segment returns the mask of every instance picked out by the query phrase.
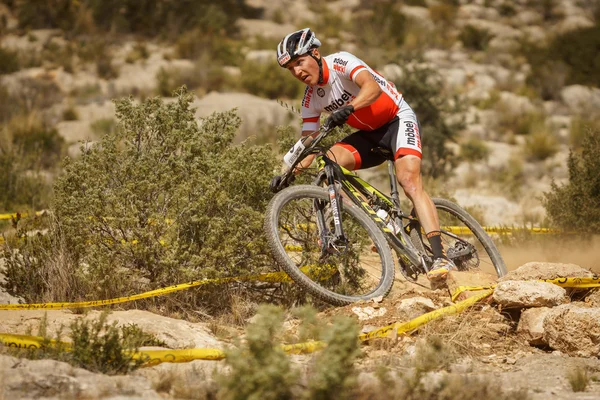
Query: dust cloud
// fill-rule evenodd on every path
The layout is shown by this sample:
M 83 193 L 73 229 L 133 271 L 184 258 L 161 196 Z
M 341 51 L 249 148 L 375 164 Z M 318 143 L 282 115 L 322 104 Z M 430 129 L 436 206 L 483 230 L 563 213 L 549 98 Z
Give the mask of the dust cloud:
M 507 245 L 498 245 L 499 250 L 503 257 L 509 271 L 513 270 L 526 263 L 532 261 L 566 263 L 572 263 L 591 270 L 600 274 L 600 236 L 596 236 L 588 239 L 571 237 L 562 238 L 558 237 L 540 237 L 532 238 L 519 244 Z

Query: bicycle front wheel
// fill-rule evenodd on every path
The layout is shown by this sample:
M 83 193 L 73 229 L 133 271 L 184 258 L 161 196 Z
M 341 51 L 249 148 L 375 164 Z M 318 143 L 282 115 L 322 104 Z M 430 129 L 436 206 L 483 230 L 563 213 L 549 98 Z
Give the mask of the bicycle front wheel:
M 446 199 L 432 198 L 439 217 L 442 242 L 448 256 L 461 271 L 477 269 L 501 277 L 505 275 L 507 271 L 504 261 L 492 240 L 478 222 L 465 210 L 456 204 Z M 411 229 L 411 240 L 415 245 L 425 256 L 427 262 L 431 265 L 432 259 L 432 252 L 424 233 L 419 224 L 419 229 Z
M 383 233 L 375 223 L 364 211 L 354 204 L 345 200 L 341 202 L 341 220 L 345 240 L 335 240 L 334 219 L 328 191 L 324 188 L 308 185 L 296 185 L 282 191 L 273 198 L 267 208 L 265 226 L 268 241 L 277 261 L 290 278 L 315 297 L 334 305 L 342 305 L 386 295 L 392 287 L 394 276 L 394 263 L 390 248 Z

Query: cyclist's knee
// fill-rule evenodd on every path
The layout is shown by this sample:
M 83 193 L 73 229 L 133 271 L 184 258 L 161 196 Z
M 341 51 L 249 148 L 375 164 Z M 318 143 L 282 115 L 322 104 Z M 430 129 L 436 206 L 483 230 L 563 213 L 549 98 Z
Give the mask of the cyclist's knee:
M 346 169 L 353 170 L 355 166 L 355 157 L 351 151 L 341 146 L 335 145 L 328 150 L 327 156 L 338 164 Z

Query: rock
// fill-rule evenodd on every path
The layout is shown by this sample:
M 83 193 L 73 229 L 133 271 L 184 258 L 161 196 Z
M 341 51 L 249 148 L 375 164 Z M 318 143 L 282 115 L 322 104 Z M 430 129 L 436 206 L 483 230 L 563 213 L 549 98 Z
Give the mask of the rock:
M 543 345 L 547 344 L 544 340 L 544 320 L 545 318 L 551 310 L 551 308 L 545 307 L 537 307 L 524 310 L 521 314 L 517 328 L 517 333 L 521 335 L 532 345 Z
M 503 110 L 510 116 L 519 116 L 530 113 L 534 112 L 535 108 L 530 99 L 524 96 L 520 96 L 510 92 L 502 91 L 500 94 L 500 98 L 499 103 Z
M 367 306 L 369 307 L 353 307 L 352 312 L 357 315 L 359 320 L 368 320 L 377 317 L 385 315 L 387 309 L 383 307 L 377 309 L 373 307 Z
M 575 277 L 594 277 L 593 273 L 579 266 L 574 264 L 539 262 L 529 262 L 510 272 L 499 280 L 500 282 L 514 280 L 532 280 L 549 279 Z
M 250 62 L 255 63 L 265 64 L 274 63 L 277 59 L 275 50 L 251 50 L 245 55 L 245 60 Z
M 2 375 L 2 397 L 8 399 L 35 399 L 92 398 L 133 399 L 162 399 L 153 389 L 149 381 L 143 377 L 130 375 L 118 376 L 109 376 L 98 373 L 94 373 L 80 368 L 75 368 L 66 363 L 52 360 L 36 360 L 20 359 L 0 354 L 0 371 L 5 371 Z
M 572 304 L 565 304 L 557 307 L 551 310 L 544 320 L 544 339 L 548 344 L 552 348 L 568 355 L 582 357 L 597 357 L 600 352 L 600 308 L 585 308 Z
M 147 311 L 137 310 L 129 310 L 125 311 L 116 311 L 109 314 L 107 320 L 108 324 L 116 321 L 119 326 L 123 325 L 134 324 L 146 332 L 152 334 L 158 339 L 164 341 L 167 347 L 175 349 L 194 348 L 223 348 L 224 344 L 213 336 L 206 324 L 196 323 L 160 316 Z M 67 339 L 70 331 L 69 326 L 75 319 L 83 317 L 67 311 L 57 310 L 8 310 L 2 312 L 2 319 L 0 319 L 0 332 L 19 334 L 37 334 L 42 318 L 46 315 L 47 334 L 53 339 L 62 326 L 62 337 Z M 100 311 L 91 311 L 84 318 L 94 320 L 100 316 Z
M 237 21 L 240 28 L 241 34 L 246 37 L 250 37 L 261 36 L 267 38 L 281 40 L 288 34 L 297 30 L 299 30 L 292 24 L 286 24 L 288 23 L 281 24 L 266 20 L 248 19 L 241 18 Z M 306 14 L 307 19 L 311 20 Z M 312 13 L 308 10 L 305 11 Z
M 460 287 L 484 287 L 494 285 L 497 280 L 497 276 L 481 271 L 451 271 L 448 275 L 446 283 L 451 296 L 453 296 L 454 292 Z M 481 291 L 463 291 L 454 301 L 461 301 L 478 294 Z
M 600 105 L 600 89 L 581 85 L 572 85 L 564 87 L 561 91 L 561 98 L 568 108 L 574 113 L 584 115 L 588 114 L 595 115 L 599 115 Z
M 24 300 L 22 298 L 13 296 L 8 293 L 0 287 L 0 304 L 15 304 L 24 303 Z M 5 270 L 4 259 L 0 257 L 0 284 L 5 283 L 6 279 L 3 273 Z
M 389 81 L 396 82 L 401 82 L 403 75 L 403 71 L 401 67 L 399 65 L 395 64 L 387 64 L 380 70 L 381 74 Z
M 479 207 L 483 210 L 485 217 L 485 224 L 491 226 L 497 226 L 515 224 L 519 222 L 522 215 L 518 204 L 502 196 L 496 196 L 480 194 L 468 189 L 459 189 L 454 192 L 454 197 L 457 203 L 464 207 Z M 493 160 L 491 155 L 488 160 Z
M 564 34 L 571 31 L 582 29 L 594 26 L 594 22 L 587 17 L 579 15 L 577 16 L 569 16 L 565 18 L 558 23 L 553 30 L 560 34 Z
M 594 307 L 600 307 L 600 288 L 594 288 L 596 289 L 591 289 L 586 296 L 584 300 L 585 302 L 586 303 Z
M 493 294 L 493 300 L 504 308 L 542 307 L 550 307 L 565 303 L 569 301 L 565 289 L 553 284 L 545 282 L 504 281 L 497 284 Z
M 432 300 L 427 298 L 421 297 L 411 297 L 413 298 L 404 299 L 396 306 L 398 315 L 404 320 L 408 321 L 413 319 L 428 312 L 432 311 L 436 309 L 436 307 Z
M 264 132 L 265 129 L 275 129 L 274 126 L 288 124 L 294 119 L 295 115 L 274 100 L 270 100 L 244 93 L 222 93 L 212 92 L 207 95 L 199 99 L 195 99 L 192 106 L 196 108 L 196 117 L 205 117 L 215 112 L 219 112 L 228 111 L 234 108 L 238 108 L 238 114 L 242 120 L 242 124 L 237 139 L 239 141 L 243 140 L 253 135 L 258 135 Z

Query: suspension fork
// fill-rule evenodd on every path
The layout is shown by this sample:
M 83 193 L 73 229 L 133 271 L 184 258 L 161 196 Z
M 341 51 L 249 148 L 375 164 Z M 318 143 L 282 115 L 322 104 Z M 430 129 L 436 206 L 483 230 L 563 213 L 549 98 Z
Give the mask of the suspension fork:
M 334 225 L 334 238 L 332 243 L 330 239 L 330 232 L 325 220 L 323 211 L 325 207 L 325 201 L 314 199 L 314 206 L 317 216 L 317 223 L 322 244 L 322 250 L 325 251 L 331 244 L 336 245 L 343 245 L 347 243 L 347 239 L 345 236 L 342 225 L 341 204 L 341 196 L 338 187 L 335 183 L 336 170 L 333 164 L 331 164 L 327 158 L 323 157 L 317 159 L 321 170 L 311 184 L 320 185 L 326 181 L 327 187 Z

